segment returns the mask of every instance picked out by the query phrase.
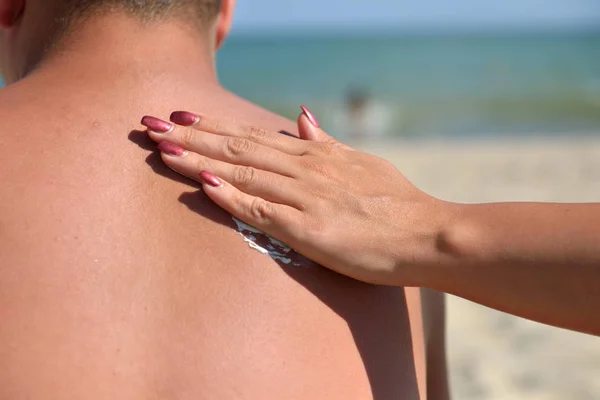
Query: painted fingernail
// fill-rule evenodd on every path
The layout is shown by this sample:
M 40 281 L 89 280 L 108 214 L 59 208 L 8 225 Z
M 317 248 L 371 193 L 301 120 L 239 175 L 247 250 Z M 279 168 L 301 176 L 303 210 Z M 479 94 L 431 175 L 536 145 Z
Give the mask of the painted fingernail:
M 195 114 L 185 111 L 175 111 L 170 115 L 170 120 L 176 124 L 184 126 L 190 126 L 194 125 L 199 122 L 199 116 Z
M 199 176 L 203 183 L 207 184 L 214 187 L 219 187 L 223 186 L 223 183 L 218 177 L 211 173 L 207 171 L 201 171 L 199 175 Z
M 320 125 L 317 119 L 314 115 L 306 106 L 302 105 L 301 108 L 305 116 L 308 118 L 312 125 L 318 128 L 320 128 Z
M 160 151 L 168 155 L 179 157 L 184 156 L 188 154 L 188 151 L 170 142 L 165 141 L 161 141 L 157 146 Z
M 169 132 L 173 129 L 174 125 L 170 123 L 154 117 L 150 116 L 144 116 L 141 121 L 141 124 L 148 128 L 151 131 L 157 133 L 165 133 Z

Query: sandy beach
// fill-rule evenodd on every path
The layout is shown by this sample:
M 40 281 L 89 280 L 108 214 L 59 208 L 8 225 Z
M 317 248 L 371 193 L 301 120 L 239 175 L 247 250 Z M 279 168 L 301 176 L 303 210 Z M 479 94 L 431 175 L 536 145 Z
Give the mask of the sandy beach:
M 477 140 L 379 143 L 375 145 L 355 144 L 359 148 L 390 160 L 415 184 L 429 193 L 445 200 L 461 202 L 524 201 L 600 202 L 600 134 L 595 137 L 551 139 L 546 138 Z M 547 400 L 575 400 L 600 399 L 600 338 L 567 331 L 528 321 L 489 309 L 448 295 L 448 347 L 453 399 L 502 400 L 508 399 Z

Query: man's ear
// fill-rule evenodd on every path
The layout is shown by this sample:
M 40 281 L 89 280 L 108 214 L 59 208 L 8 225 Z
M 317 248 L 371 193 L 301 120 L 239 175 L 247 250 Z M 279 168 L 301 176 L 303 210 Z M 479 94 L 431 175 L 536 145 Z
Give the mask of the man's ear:
M 21 15 L 24 11 L 25 5 L 26 0 L 0 0 L 0 29 L 7 29 L 11 28 Z
M 221 47 L 230 31 L 233 20 L 234 10 L 236 4 L 236 0 L 222 0 L 221 5 L 221 9 L 218 19 L 217 26 L 216 47 L 217 49 Z

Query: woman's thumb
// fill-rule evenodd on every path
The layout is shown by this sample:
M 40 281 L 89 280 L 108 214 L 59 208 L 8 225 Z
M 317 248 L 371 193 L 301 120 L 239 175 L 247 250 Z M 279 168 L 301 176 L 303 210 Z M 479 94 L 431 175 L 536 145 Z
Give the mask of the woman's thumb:
M 347 150 L 355 150 L 350 147 L 339 142 L 321 129 L 318 120 L 310 110 L 305 106 L 301 106 L 302 112 L 298 119 L 298 129 L 300 138 L 304 140 L 327 143 L 340 147 Z
M 298 126 L 300 138 L 304 140 L 336 144 L 337 141 L 325 133 L 320 127 L 319 123 L 317 119 L 311 111 L 305 106 L 301 106 L 302 112 L 298 119 Z

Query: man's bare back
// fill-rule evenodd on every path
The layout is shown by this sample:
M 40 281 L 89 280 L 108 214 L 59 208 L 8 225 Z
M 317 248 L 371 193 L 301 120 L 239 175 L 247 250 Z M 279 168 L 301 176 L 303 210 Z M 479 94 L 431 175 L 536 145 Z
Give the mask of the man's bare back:
M 443 352 L 442 335 L 429 335 L 440 327 L 426 322 L 423 336 L 420 298 L 417 291 L 367 286 L 319 268 L 284 267 L 248 247 L 234 231 L 233 219 L 217 208 L 194 186 L 164 167 L 137 123 L 142 114 L 167 115 L 171 110 L 185 108 L 245 121 L 268 129 L 295 132 L 295 125 L 225 92 L 215 80 L 211 62 L 192 51 L 198 40 L 175 24 L 163 24 L 144 30 L 127 16 L 113 15 L 88 21 L 77 33 L 77 38 L 26 78 L 0 91 L 0 151 L 3 157 L 0 178 L 0 274 L 0 398 L 85 398 L 320 399 L 366 399 L 425 398 L 426 366 L 425 343 Z M 440 310 L 439 304 L 425 307 L 424 318 Z M 434 369 L 443 372 L 443 357 L 439 359 Z

